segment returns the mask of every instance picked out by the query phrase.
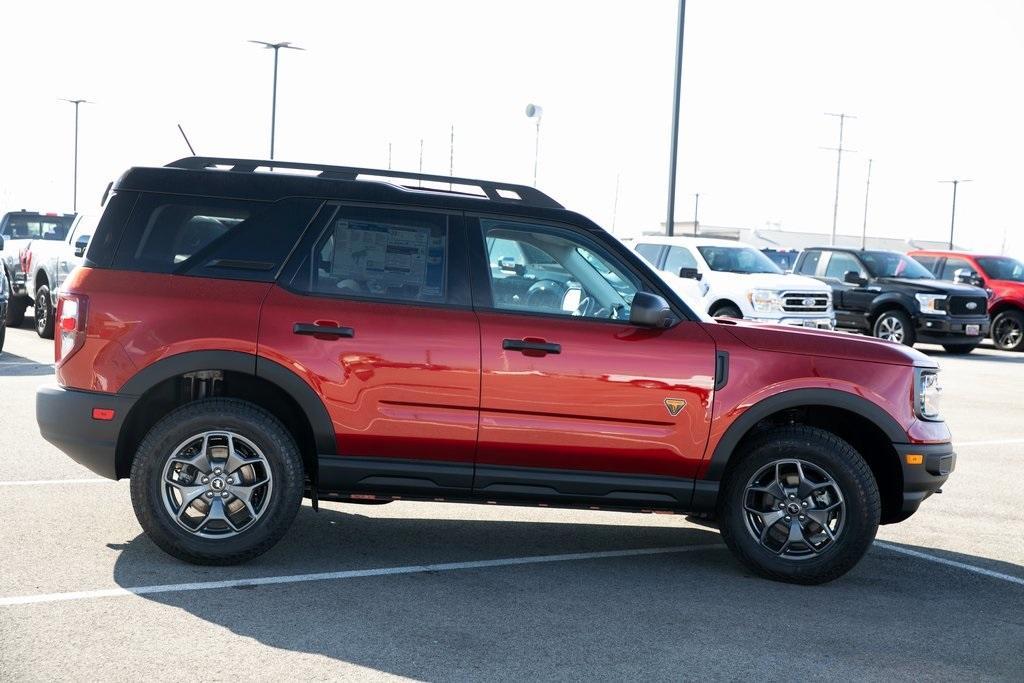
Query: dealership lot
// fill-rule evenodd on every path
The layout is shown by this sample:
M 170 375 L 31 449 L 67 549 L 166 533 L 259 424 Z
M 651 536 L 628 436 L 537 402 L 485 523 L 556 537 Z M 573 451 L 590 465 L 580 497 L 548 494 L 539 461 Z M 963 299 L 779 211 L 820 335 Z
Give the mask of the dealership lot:
M 907 677 L 1019 679 L 1024 663 L 1024 513 L 1019 502 L 1019 467 L 1024 458 L 1024 408 L 1017 398 L 1024 375 L 1024 357 L 984 349 L 956 358 L 928 346 L 943 367 L 944 411 L 958 443 L 959 465 L 943 494 L 926 501 L 920 513 L 901 525 L 881 528 L 877 545 L 851 573 L 832 584 L 810 588 L 767 582 L 746 573 L 725 549 L 714 528 L 677 516 L 411 503 L 371 506 L 325 503 L 316 514 L 306 504 L 283 541 L 265 555 L 242 567 L 210 568 L 185 565 L 163 554 L 142 535 L 130 506 L 127 483 L 99 480 L 38 437 L 34 415 L 34 390 L 52 376 L 52 346 L 26 328 L 9 329 L 0 374 L 0 680 L 55 678 L 133 679 L 185 668 L 204 678 L 305 679 L 339 678 L 500 679 L 745 678 L 768 669 L 788 678 Z

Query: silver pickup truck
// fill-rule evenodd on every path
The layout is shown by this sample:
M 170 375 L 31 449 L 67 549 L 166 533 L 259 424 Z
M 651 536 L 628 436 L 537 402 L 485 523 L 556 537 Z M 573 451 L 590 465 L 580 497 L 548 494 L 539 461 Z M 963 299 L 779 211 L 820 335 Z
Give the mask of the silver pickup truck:
M 33 240 L 24 247 L 21 256 L 21 263 L 25 273 L 25 292 L 34 303 L 35 329 L 40 336 L 48 339 L 54 337 L 54 322 L 58 290 L 72 270 L 82 262 L 97 220 L 89 216 L 77 215 L 63 240 L 58 241 L 50 239 Z
M 18 326 L 22 324 L 26 309 L 32 302 L 26 288 L 26 274 L 22 262 L 22 252 L 34 240 L 50 241 L 60 243 L 66 239 L 76 214 L 46 213 L 21 210 L 6 213 L 0 220 L 0 234 L 3 238 L 3 246 L 0 250 L 0 261 L 10 298 L 4 322 L 9 326 Z

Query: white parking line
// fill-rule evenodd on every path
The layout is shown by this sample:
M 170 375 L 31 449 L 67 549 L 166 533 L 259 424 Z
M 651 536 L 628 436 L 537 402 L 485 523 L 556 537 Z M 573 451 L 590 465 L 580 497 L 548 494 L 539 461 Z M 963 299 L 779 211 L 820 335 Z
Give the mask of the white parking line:
M 57 485 L 88 484 L 114 484 L 119 482 L 111 479 L 91 478 L 86 479 L 67 479 L 45 480 L 20 480 L 0 481 L 0 487 L 5 486 L 34 486 Z
M 874 544 L 879 547 L 898 553 L 971 572 L 1015 584 L 1024 585 L 1024 579 L 966 563 L 948 559 L 901 547 L 885 542 L 876 540 Z
M 983 440 L 981 441 L 968 441 L 964 442 L 954 441 L 954 447 L 967 447 L 993 445 L 1024 444 L 1024 438 L 1015 438 L 1013 439 Z
M 184 592 L 228 588 L 298 583 L 369 577 L 449 571 L 557 562 L 681 553 L 707 549 L 722 548 L 726 546 L 716 543 L 676 547 L 650 548 L 508 558 L 488 560 L 381 568 L 215 581 L 105 589 L 85 591 L 15 596 L 0 598 L 0 606 L 46 603 L 151 594 Z

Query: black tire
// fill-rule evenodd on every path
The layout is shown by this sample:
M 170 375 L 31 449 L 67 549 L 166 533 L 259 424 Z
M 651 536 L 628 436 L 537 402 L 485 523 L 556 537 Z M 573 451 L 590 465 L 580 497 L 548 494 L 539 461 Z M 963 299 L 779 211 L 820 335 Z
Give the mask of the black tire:
M 716 307 L 711 313 L 712 317 L 729 317 L 739 319 L 743 318 L 742 312 L 736 307 L 730 304 L 727 304 Z
M 148 433 L 137 450 L 131 470 L 131 499 L 137 518 L 149 537 L 168 554 L 193 564 L 228 565 L 244 562 L 265 552 L 281 539 L 292 522 L 300 506 L 304 488 L 304 472 L 302 459 L 295 441 L 279 420 L 261 408 L 242 400 L 214 398 L 190 403 L 176 409 L 159 421 Z M 249 440 L 261 450 L 268 464 L 273 486 L 260 517 L 241 532 L 225 538 L 207 538 L 196 535 L 179 526 L 165 506 L 162 492 L 164 468 L 177 446 L 197 434 L 214 430 L 228 430 Z
M 916 341 L 916 333 L 911 316 L 901 309 L 893 309 L 882 312 L 876 319 L 872 329 L 873 336 L 909 346 L 913 346 Z M 889 331 L 897 327 L 901 332 L 900 337 L 897 338 Z
M 951 345 L 943 345 L 943 347 L 948 354 L 955 355 L 966 355 L 971 353 L 979 344 L 961 344 L 955 345 L 949 344 Z
M 34 309 L 35 329 L 38 335 L 45 339 L 53 339 L 54 335 L 54 309 L 52 303 L 50 291 L 47 285 L 43 285 L 37 288 Z
M 5 341 L 6 333 L 6 325 L 0 325 L 0 353 L 2 353 Z
M 743 444 L 734 457 L 741 458 L 727 472 L 720 499 L 718 517 L 723 540 L 741 562 L 757 574 L 773 580 L 808 585 L 825 583 L 843 575 L 858 563 L 873 542 L 880 521 L 881 505 L 878 487 L 870 468 L 860 454 L 845 441 L 822 429 L 795 425 L 767 430 Z M 827 474 L 839 488 L 844 502 L 842 526 L 835 539 L 817 553 L 797 559 L 780 556 L 761 543 L 748 526 L 746 504 L 748 482 L 759 472 L 774 462 L 794 459 L 809 463 Z
M 1024 312 L 1017 310 L 1006 310 L 996 315 L 992 322 L 991 329 L 991 336 L 996 348 L 1007 351 L 1024 351 Z
M 9 300 L 6 317 L 4 323 L 8 327 L 19 327 L 23 324 L 28 303 L 27 297 L 23 296 L 12 296 Z M 12 291 L 9 286 L 9 291 Z

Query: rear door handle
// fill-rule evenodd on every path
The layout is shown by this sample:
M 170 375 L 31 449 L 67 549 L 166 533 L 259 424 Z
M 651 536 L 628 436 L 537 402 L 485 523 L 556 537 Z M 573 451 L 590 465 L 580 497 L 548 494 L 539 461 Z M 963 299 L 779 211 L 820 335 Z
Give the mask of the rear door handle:
M 349 338 L 354 337 L 354 329 L 349 327 L 333 326 L 321 325 L 309 323 L 295 323 L 293 327 L 293 333 L 301 335 L 326 336 Z
M 511 339 L 504 339 L 502 345 L 503 350 L 518 351 L 528 355 L 560 354 L 561 350 L 560 344 L 547 342 L 540 340 L 535 340 L 525 339 L 521 340 Z

